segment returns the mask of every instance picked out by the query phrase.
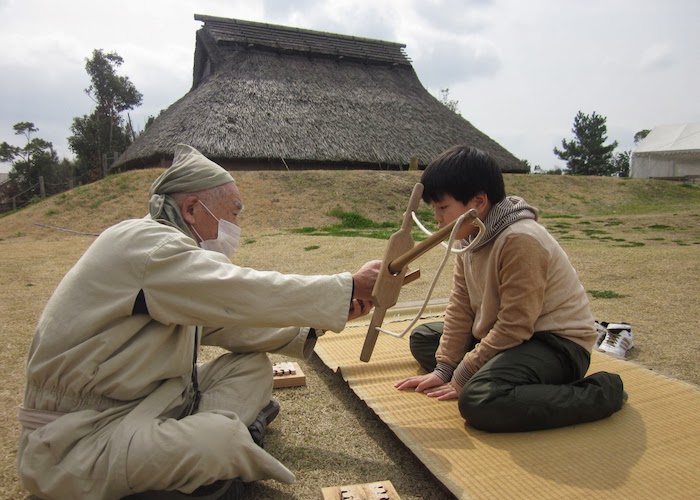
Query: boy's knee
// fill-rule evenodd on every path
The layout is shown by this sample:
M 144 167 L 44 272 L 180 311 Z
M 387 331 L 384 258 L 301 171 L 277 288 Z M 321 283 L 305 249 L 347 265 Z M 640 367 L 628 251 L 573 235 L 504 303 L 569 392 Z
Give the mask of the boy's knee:
M 441 324 L 426 323 L 417 327 L 411 332 L 409 339 L 409 345 L 410 351 L 413 356 L 426 371 L 433 371 L 436 365 L 435 354 L 440 341 L 441 331 Z
M 416 342 L 426 343 L 438 343 L 441 336 L 441 323 L 425 323 L 427 324 L 420 325 L 411 331 L 410 339 L 415 339 Z
M 432 347 L 433 343 L 426 335 L 425 332 L 418 329 L 414 329 L 411 333 L 409 337 L 409 346 L 411 351 L 415 357 L 416 352 L 420 352 L 428 348 Z
M 416 336 L 412 334 L 409 340 L 409 346 L 411 354 L 426 371 L 431 372 L 435 369 L 436 363 L 435 355 L 436 349 L 431 343 L 425 341 L 420 335 Z
M 490 382 L 486 381 L 470 381 L 463 389 L 459 396 L 458 407 L 461 415 L 470 426 L 480 430 L 495 432 L 499 430 L 498 419 L 498 398 L 503 396 L 502 391 L 496 390 Z

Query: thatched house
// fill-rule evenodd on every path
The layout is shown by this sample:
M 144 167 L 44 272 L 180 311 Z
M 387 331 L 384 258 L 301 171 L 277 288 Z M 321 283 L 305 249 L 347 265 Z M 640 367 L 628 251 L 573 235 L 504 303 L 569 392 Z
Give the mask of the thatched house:
M 193 86 L 189 92 L 163 112 L 116 161 L 112 168 L 123 169 L 170 165 L 175 143 L 187 143 L 228 169 L 390 169 L 407 168 L 413 155 L 422 167 L 442 151 L 455 144 L 469 144 L 494 154 L 505 172 L 523 172 L 527 169 L 517 158 L 428 93 L 419 80 L 406 55 L 402 44 L 254 22 L 195 15 L 195 19 L 205 24 L 196 34 Z

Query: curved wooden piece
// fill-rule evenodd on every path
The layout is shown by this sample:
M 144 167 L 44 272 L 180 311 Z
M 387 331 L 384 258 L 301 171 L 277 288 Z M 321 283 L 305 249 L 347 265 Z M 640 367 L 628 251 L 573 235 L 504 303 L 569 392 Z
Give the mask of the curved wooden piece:
M 450 235 L 455 225 L 459 219 L 456 219 L 434 233 L 414 247 L 390 262 L 388 267 L 390 272 L 397 273 L 411 262 L 418 258 L 444 240 Z M 473 222 L 477 217 L 477 211 L 472 208 L 466 214 L 463 220 L 463 224 Z

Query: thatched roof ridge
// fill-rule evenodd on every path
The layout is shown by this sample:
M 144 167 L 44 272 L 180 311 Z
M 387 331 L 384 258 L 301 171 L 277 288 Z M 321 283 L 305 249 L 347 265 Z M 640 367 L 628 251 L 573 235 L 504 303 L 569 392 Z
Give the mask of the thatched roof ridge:
M 204 22 L 206 31 L 218 45 L 234 44 L 252 48 L 265 48 L 281 52 L 293 52 L 342 58 L 347 57 L 368 62 L 388 62 L 394 64 L 411 65 L 404 52 L 405 44 L 372 39 L 263 23 L 195 14 L 195 20 Z
M 117 160 L 114 166 L 120 168 L 137 168 L 147 166 L 166 166 L 171 161 L 175 144 L 184 141 L 229 169 L 280 168 L 362 168 L 383 169 L 406 168 L 413 155 L 422 167 L 444 150 L 456 144 L 468 144 L 487 151 L 497 158 L 505 172 L 523 172 L 526 168 L 517 158 L 428 93 L 418 79 L 411 65 L 376 61 L 372 63 L 349 57 L 340 59 L 293 51 L 271 51 L 263 47 L 223 43 L 211 35 L 208 23 L 197 33 L 193 89 L 162 113 L 144 133 Z

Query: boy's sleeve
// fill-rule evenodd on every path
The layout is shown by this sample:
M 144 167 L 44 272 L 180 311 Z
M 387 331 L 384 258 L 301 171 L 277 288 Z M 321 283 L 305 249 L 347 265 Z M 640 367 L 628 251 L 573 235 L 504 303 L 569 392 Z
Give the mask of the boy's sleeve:
M 532 337 L 535 323 L 543 308 L 550 258 L 548 252 L 532 237 L 525 235 L 517 235 L 510 238 L 504 245 L 497 258 L 500 305 L 496 322 L 486 336 L 469 352 L 465 356 L 460 365 L 455 371 L 455 381 L 462 386 L 480 368 L 498 353 L 513 348 Z
M 446 382 L 450 380 L 453 372 L 461 360 L 467 345 L 472 341 L 472 328 L 474 317 L 466 284 L 465 269 L 465 262 L 468 254 L 461 254 L 455 260 L 453 280 L 453 285 L 449 301 L 446 310 L 443 333 L 436 354 L 437 365 L 435 372 L 440 378 Z

